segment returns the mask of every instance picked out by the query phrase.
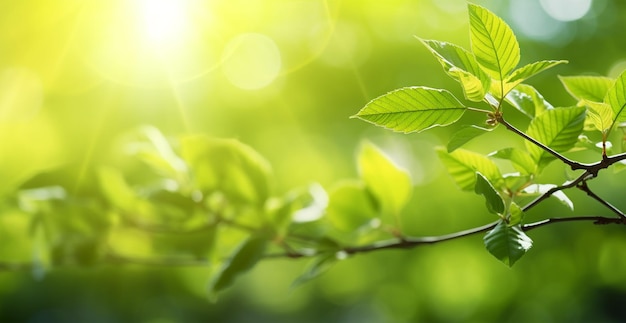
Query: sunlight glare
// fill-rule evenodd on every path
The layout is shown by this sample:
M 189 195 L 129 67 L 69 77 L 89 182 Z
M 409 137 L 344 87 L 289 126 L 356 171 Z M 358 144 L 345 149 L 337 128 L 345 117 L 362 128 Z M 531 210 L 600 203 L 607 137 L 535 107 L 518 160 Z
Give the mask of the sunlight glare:
M 171 42 L 179 38 L 184 34 L 186 17 L 185 6 L 185 1 L 179 0 L 141 0 L 141 13 L 142 13 L 145 32 L 149 40 L 156 43 L 162 44 L 167 42 Z

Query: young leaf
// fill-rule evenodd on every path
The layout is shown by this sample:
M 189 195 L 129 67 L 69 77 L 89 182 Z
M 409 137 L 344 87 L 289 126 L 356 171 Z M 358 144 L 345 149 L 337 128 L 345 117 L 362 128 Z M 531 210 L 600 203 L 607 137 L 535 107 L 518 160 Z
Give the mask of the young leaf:
M 465 96 L 469 100 L 480 102 L 489 88 L 490 78 L 479 66 L 473 54 L 466 50 L 456 45 L 450 43 L 433 40 L 424 40 L 418 38 L 431 52 L 439 61 L 446 72 L 455 79 L 461 83 Z
M 615 81 L 611 78 L 595 76 L 559 76 L 559 78 L 568 92 L 575 98 L 579 100 L 579 101 L 584 100 L 596 102 L 603 102 L 604 99 L 609 89 Z
M 418 132 L 437 126 L 445 126 L 454 123 L 462 116 L 466 109 L 451 93 L 445 90 L 422 87 L 406 87 L 385 94 L 371 101 L 354 116 L 352 116 L 382 127 L 403 133 Z
M 511 203 L 509 207 L 509 209 L 508 226 L 511 227 L 519 225 L 523 219 L 524 215 L 524 213 L 522 209 L 515 203 Z
M 526 253 L 532 246 L 532 240 L 524 233 L 519 225 L 515 226 L 508 226 L 505 220 L 498 222 L 495 228 L 488 232 L 484 238 L 484 242 L 487 249 L 492 255 L 510 267 Z
M 367 187 L 377 199 L 381 205 L 383 212 L 387 214 L 398 215 L 408 200 L 412 191 L 412 185 L 410 175 L 404 170 L 395 165 L 379 148 L 368 142 L 363 142 L 358 158 L 358 163 L 360 175 Z
M 492 157 L 509 160 L 512 164 L 514 168 L 524 174 L 532 174 L 536 172 L 537 166 L 536 162 L 532 158 L 526 151 L 520 149 L 514 148 L 505 148 L 489 154 L 490 157 Z
M 264 237 L 252 237 L 240 245 L 240 246 L 234 253 L 230 260 L 225 263 L 218 274 L 212 281 L 209 286 L 209 290 L 212 295 L 214 295 L 232 284 L 237 276 L 252 269 L 262 257 L 265 251 L 267 243 L 267 239 Z
M 570 108 L 561 108 L 548 110 L 531 121 L 527 133 L 531 137 L 558 152 L 566 151 L 573 147 L 577 141 L 578 135 L 582 132 L 584 123 L 586 109 L 583 107 L 572 107 Z M 548 152 L 529 141 L 525 142 L 528 151 L 533 159 L 541 166 L 542 166 L 554 158 Z
M 447 150 L 449 153 L 459 148 L 474 138 L 488 132 L 492 131 L 495 128 L 484 128 L 474 125 L 469 125 L 471 126 L 466 126 L 454 133 L 447 146 Z
M 518 110 L 527 116 L 531 118 L 531 119 L 547 110 L 553 109 L 554 107 L 544 99 L 542 95 L 532 86 L 524 84 L 519 84 L 508 93 L 505 100 Z
M 600 102 L 588 101 L 583 99 L 581 102 L 585 104 L 588 108 L 587 118 L 595 130 L 605 133 L 611 128 L 614 118 L 614 113 L 609 104 Z
M 450 174 L 462 190 L 473 190 L 476 184 L 476 172 L 480 172 L 490 183 L 495 183 L 497 187 L 502 180 L 502 176 L 496 164 L 490 159 L 480 154 L 470 151 L 462 149 L 458 149 L 451 153 L 447 153 L 444 148 L 438 148 L 437 153 Z
M 626 121 L 626 70 L 620 74 L 613 85 L 608 91 L 605 98 L 604 97 L 604 102 L 609 104 L 612 109 L 614 113 L 614 118 L 612 123 L 608 131 L 610 131 L 616 123 L 622 122 Z
M 477 172 L 476 175 L 476 184 L 474 190 L 476 194 L 481 195 L 485 198 L 488 211 L 495 214 L 503 214 L 505 209 L 504 201 L 498 192 L 494 188 L 492 185 L 481 173 Z
M 483 7 L 469 3 L 470 31 L 471 47 L 477 61 L 490 76 L 497 80 L 505 80 L 505 78 L 517 65 L 520 59 L 520 51 L 518 43 L 510 27 L 501 19 L 493 13 Z

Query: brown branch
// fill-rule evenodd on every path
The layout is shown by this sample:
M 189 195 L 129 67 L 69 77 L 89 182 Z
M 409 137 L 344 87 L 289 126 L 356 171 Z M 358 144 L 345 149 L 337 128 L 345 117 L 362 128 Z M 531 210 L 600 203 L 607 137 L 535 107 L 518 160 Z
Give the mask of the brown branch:
M 589 187 L 586 181 L 581 181 L 576 187 L 583 191 L 589 196 L 596 200 L 616 214 L 622 219 L 626 219 L 626 214 L 625 214 L 620 210 L 594 193 Z

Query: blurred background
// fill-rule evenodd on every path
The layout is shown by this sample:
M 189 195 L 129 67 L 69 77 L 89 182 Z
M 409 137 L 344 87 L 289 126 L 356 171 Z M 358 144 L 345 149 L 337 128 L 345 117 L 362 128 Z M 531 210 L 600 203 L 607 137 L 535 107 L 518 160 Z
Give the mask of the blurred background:
M 224 138 L 236 138 L 258 150 L 273 166 L 276 196 L 316 181 L 327 189 L 340 179 L 357 177 L 354 153 L 363 138 L 374 142 L 411 173 L 415 187 L 412 201 L 402 217 L 404 231 L 414 235 L 438 235 L 492 222 L 479 196 L 459 191 L 439 163 L 432 149 L 445 143 L 458 126 L 410 135 L 396 134 L 350 118 L 371 99 L 399 87 L 417 85 L 449 89 L 462 99 L 462 91 L 414 36 L 447 41 L 470 48 L 466 0 L 120 0 L 98 1 L 72 0 L 25 0 L 0 3 L 0 194 L 9 194 L 16 186 L 36 174 L 63 165 L 75 165 L 64 180 L 86 185 L 80 171 L 108 158 L 119 137 L 141 125 L 155 125 L 169 137 L 196 132 Z M 26 271 L 0 270 L 0 322 L 548 322 L 620 322 L 626 320 L 626 236 L 621 227 L 601 227 L 581 223 L 555 225 L 529 232 L 536 246 L 511 270 L 488 254 L 479 236 L 406 251 L 385 251 L 356 256 L 340 263 L 318 279 L 296 288 L 289 286 L 307 264 L 307 260 L 265 260 L 212 303 L 208 297 L 206 268 L 174 268 L 139 266 L 100 266 L 85 268 L 58 268 L 39 278 Z M 617 0 L 475 0 L 503 18 L 517 34 L 524 64 L 543 59 L 566 59 L 571 62 L 529 80 L 555 107 L 574 104 L 557 79 L 557 75 L 591 74 L 615 77 L 626 68 L 626 2 Z M 576 208 L 574 213 L 551 199 L 528 214 L 533 219 L 572 215 L 611 215 L 605 209 L 579 192 L 570 192 Z M 625 210 L 623 185 L 626 174 L 604 174 L 591 184 L 598 194 Z M 517 140 L 500 129 L 468 145 L 470 149 L 486 153 Z M 547 169 L 542 180 L 560 182 L 570 176 L 556 165 Z M 510 109 L 513 122 L 524 128 L 524 120 Z M 10 236 L 12 228 L 4 221 L 0 234 Z M 466 116 L 458 125 L 482 121 Z M 588 159 L 588 155 L 572 153 L 571 158 Z

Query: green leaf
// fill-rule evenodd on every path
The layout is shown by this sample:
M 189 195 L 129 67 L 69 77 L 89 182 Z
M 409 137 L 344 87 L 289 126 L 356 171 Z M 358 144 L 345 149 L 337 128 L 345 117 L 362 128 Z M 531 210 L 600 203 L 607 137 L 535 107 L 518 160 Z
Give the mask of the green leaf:
M 469 100 L 478 102 L 482 101 L 486 92 L 489 88 L 491 78 L 481 69 L 472 53 L 456 45 L 450 43 L 433 40 L 425 40 L 418 38 L 431 52 L 440 62 L 446 73 L 461 83 L 465 97 Z
M 540 73 L 548 69 L 561 64 L 569 62 L 565 60 L 547 60 L 545 61 L 540 61 L 529 64 L 519 68 L 514 71 L 506 78 L 504 86 L 504 91 L 505 95 L 512 89 L 518 85 L 531 77 Z
M 340 231 L 347 232 L 353 232 L 361 229 L 365 227 L 374 227 L 381 223 L 377 221 L 380 217 L 379 207 L 374 196 L 361 182 L 351 181 L 343 181 L 338 184 L 329 191 L 329 203 L 326 216 L 332 225 Z
M 245 202 L 263 206 L 270 194 L 270 178 L 271 169 L 268 162 L 257 152 L 250 147 L 236 140 L 228 139 L 217 139 L 199 135 L 197 136 L 186 136 L 181 139 L 181 154 L 190 166 L 194 184 L 205 192 L 222 191 L 232 202 Z
M 263 256 L 267 245 L 267 239 L 264 237 L 251 237 L 240 245 L 231 258 L 223 265 L 221 269 L 209 285 L 210 294 L 214 296 L 220 291 L 231 285 L 238 276 L 252 269 Z
M 608 91 L 605 98 L 604 97 L 604 102 L 609 104 L 612 109 L 614 114 L 614 118 L 612 123 L 608 131 L 610 132 L 614 125 L 618 123 L 626 121 L 626 70 L 620 74 L 613 85 Z
M 152 126 L 142 126 L 138 131 L 138 135 L 143 138 L 147 139 L 148 143 L 134 142 L 129 145 L 129 151 L 141 159 L 156 171 L 161 174 L 181 181 L 185 178 L 187 170 L 187 166 L 183 160 L 175 153 L 166 137 L 162 134 L 160 130 Z
M 412 185 L 411 178 L 408 172 L 400 168 L 396 165 L 376 146 L 368 142 L 364 142 L 361 146 L 360 152 L 358 156 L 358 165 L 360 175 L 368 188 L 379 202 L 385 214 L 398 215 L 408 200 L 412 192 Z
M 418 132 L 437 126 L 446 126 L 455 122 L 462 116 L 466 109 L 451 93 L 445 90 L 435 89 L 424 87 L 406 87 L 390 92 L 371 101 L 353 117 L 396 131 L 405 133 Z
M 568 92 L 575 98 L 579 100 L 579 101 L 584 100 L 596 102 L 603 102 L 604 99 L 609 89 L 616 82 L 612 79 L 607 77 L 591 76 L 559 76 L 559 78 Z
M 508 266 L 513 266 L 515 262 L 521 258 L 532 246 L 532 240 L 524 233 L 519 225 L 513 226 L 508 226 L 506 221 L 500 221 L 484 238 L 484 242 L 487 249 L 492 255 Z
M 535 195 L 539 195 L 547 193 L 551 189 L 557 186 L 553 184 L 532 184 L 525 188 L 523 192 L 529 194 Z M 573 211 L 574 209 L 574 205 L 567 195 L 562 191 L 555 191 L 551 196 L 557 199 L 564 205 Z
M 98 171 L 100 185 L 107 199 L 117 207 L 128 212 L 134 211 L 137 202 L 137 195 L 127 183 L 120 171 L 116 169 L 108 167 L 103 167 Z
M 535 173 L 537 168 L 537 164 L 529 154 L 529 153 L 523 150 L 515 148 L 505 148 L 489 154 L 490 157 L 492 157 L 509 160 L 512 164 L 515 169 L 524 174 L 531 174 Z
M 534 87 L 524 84 L 519 84 L 508 93 L 506 97 L 507 102 L 531 119 L 547 110 L 555 108 L 548 102 L 542 96 Z
M 337 252 L 333 252 L 315 258 L 302 275 L 301 275 L 292 283 L 291 288 L 296 287 L 318 277 L 329 270 L 335 263 L 343 258 L 337 256 Z
M 509 209 L 508 226 L 511 227 L 519 225 L 523 219 L 524 215 L 524 213 L 520 206 L 519 206 L 515 203 L 511 203 L 509 207 Z
M 447 146 L 447 151 L 451 152 L 462 146 L 466 143 L 475 138 L 485 133 L 492 131 L 494 128 L 484 128 L 474 125 L 469 125 L 471 126 L 466 126 L 455 132 L 449 142 Z
M 502 176 L 496 164 L 490 159 L 480 154 L 470 151 L 462 149 L 458 149 L 451 153 L 446 152 L 444 148 L 438 148 L 437 152 L 444 165 L 459 187 L 464 190 L 473 190 L 476 184 L 476 172 L 480 172 L 489 182 L 499 186 L 502 180 Z
M 586 107 L 573 107 L 569 108 L 561 108 L 549 110 L 541 114 L 532 120 L 526 134 L 557 152 L 567 151 L 575 145 L 577 141 L 578 135 L 582 132 L 585 118 Z M 542 167 L 554 158 L 551 154 L 531 142 L 527 141 L 525 143 L 528 151 L 533 159 Z
M 614 120 L 614 113 L 609 104 L 584 100 L 580 101 L 588 107 L 588 111 L 587 118 L 593 127 L 595 129 L 604 133 L 606 133 L 612 127 Z
M 470 22 L 470 36 L 472 49 L 477 61 L 490 76 L 497 80 L 505 80 L 506 76 L 516 67 L 520 59 L 520 51 L 518 43 L 510 27 L 501 19 L 493 13 L 486 9 L 480 6 L 468 3 Z
M 505 209 L 504 201 L 498 192 L 496 191 L 492 185 L 481 173 L 477 172 L 476 177 L 475 193 L 481 195 L 485 198 L 486 202 L 487 209 L 492 213 L 497 214 L 503 214 Z

